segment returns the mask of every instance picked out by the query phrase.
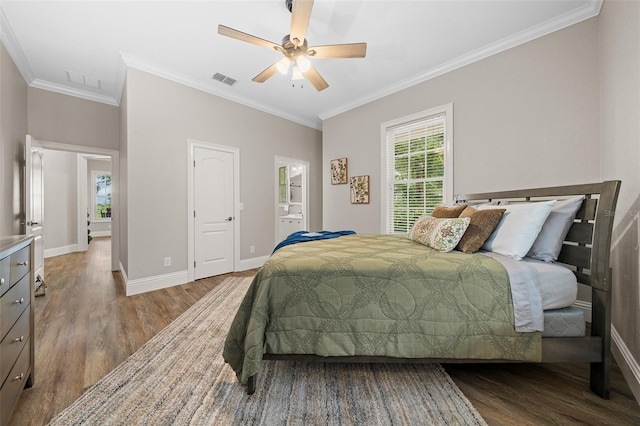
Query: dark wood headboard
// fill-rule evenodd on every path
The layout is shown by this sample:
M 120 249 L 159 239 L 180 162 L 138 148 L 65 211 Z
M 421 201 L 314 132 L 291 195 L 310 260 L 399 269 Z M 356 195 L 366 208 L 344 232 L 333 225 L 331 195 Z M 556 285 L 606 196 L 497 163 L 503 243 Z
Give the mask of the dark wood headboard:
M 616 204 L 621 181 L 607 181 L 600 183 L 506 191 L 490 193 L 462 194 L 456 196 L 457 203 L 509 200 L 511 202 L 525 202 L 567 198 L 584 195 L 585 199 L 567 236 L 559 256 L 558 261 L 566 265 L 573 270 L 579 282 L 604 291 L 609 290 L 609 264 L 612 230 Z

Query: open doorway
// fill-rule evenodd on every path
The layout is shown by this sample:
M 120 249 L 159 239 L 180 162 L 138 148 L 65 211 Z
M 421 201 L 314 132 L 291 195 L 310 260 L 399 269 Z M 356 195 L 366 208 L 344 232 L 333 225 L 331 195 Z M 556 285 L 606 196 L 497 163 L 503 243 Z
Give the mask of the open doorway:
M 45 258 L 73 252 L 86 251 L 89 247 L 89 239 L 97 237 L 110 240 L 106 245 L 104 240 L 100 246 L 109 248 L 109 263 L 111 272 L 119 270 L 119 219 L 117 214 L 119 174 L 119 156 L 117 151 L 97 148 L 39 141 L 39 144 L 44 151 L 44 229 L 43 242 Z M 109 193 L 102 191 L 108 185 Z
M 276 230 L 275 234 L 276 238 L 276 244 L 284 239 L 293 232 L 304 230 L 308 230 L 308 171 L 309 165 L 307 161 L 276 156 L 275 161 L 276 191 L 276 215 Z

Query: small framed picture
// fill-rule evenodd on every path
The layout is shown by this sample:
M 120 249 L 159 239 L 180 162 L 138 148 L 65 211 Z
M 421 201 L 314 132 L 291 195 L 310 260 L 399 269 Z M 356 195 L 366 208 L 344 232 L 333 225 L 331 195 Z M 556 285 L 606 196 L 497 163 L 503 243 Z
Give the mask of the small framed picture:
M 346 184 L 348 177 L 348 171 L 347 158 L 341 158 L 339 159 L 331 160 L 331 184 Z
M 350 182 L 350 195 L 352 204 L 369 204 L 369 175 L 364 175 L 362 176 L 357 176 L 351 177 Z

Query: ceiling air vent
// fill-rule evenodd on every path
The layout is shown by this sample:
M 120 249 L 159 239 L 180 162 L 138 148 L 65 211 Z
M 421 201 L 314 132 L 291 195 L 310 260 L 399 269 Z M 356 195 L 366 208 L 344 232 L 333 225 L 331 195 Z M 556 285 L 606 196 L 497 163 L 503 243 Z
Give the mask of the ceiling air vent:
M 232 86 L 238 81 L 234 79 L 219 73 L 215 73 L 212 78 L 215 80 L 228 85 Z
M 67 80 L 70 82 L 89 87 L 96 89 L 102 89 L 101 84 L 101 80 L 97 78 L 74 72 L 65 69 L 67 76 Z

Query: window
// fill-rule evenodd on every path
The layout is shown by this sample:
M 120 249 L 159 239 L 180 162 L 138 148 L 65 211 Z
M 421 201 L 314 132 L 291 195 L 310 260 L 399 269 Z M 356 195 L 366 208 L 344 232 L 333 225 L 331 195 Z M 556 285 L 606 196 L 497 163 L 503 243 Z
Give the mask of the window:
M 111 202 L 112 194 L 111 173 L 102 171 L 92 171 L 93 194 L 92 198 L 93 204 L 93 214 L 92 221 L 111 221 Z
M 381 131 L 382 157 L 382 186 L 384 190 L 382 207 L 383 233 L 400 234 L 407 233 L 417 218 L 422 215 L 431 213 L 435 205 L 453 202 L 452 167 L 452 104 L 437 108 L 382 124 Z

